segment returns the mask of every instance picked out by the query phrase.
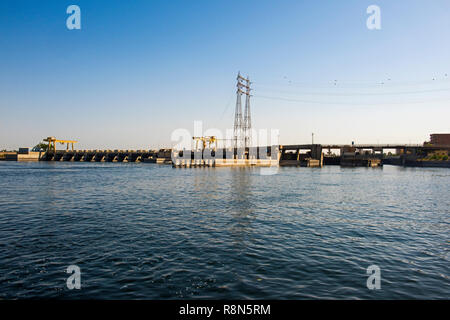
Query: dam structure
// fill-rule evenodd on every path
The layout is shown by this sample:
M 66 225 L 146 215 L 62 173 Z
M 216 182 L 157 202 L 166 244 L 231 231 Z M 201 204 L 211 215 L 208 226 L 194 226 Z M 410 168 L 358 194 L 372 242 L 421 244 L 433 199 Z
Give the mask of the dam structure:
M 69 148 L 65 150 L 59 150 L 52 148 L 46 151 L 31 151 L 27 148 L 20 148 L 18 152 L 0 152 L 0 161 L 41 161 L 64 162 L 96 162 L 145 163 L 166 164 L 179 168 L 245 166 L 259 166 L 263 167 L 274 166 L 319 167 L 331 165 L 340 165 L 346 167 L 376 167 L 385 164 L 408 166 L 424 166 L 428 165 L 449 167 L 448 161 L 425 162 L 420 160 L 430 155 L 444 153 L 448 156 L 450 152 L 450 146 L 398 144 L 362 144 L 358 145 L 318 144 L 297 144 L 295 145 L 283 145 L 242 148 L 206 148 L 198 150 L 187 150 L 177 151 L 169 148 L 156 150 L 73 150 Z M 395 150 L 394 154 L 386 154 L 385 150 Z M 335 150 L 338 154 L 332 153 L 331 150 Z
M 39 159 L 41 161 L 58 161 L 81 162 L 142 162 L 166 164 L 171 163 L 170 159 L 171 149 L 161 149 L 159 150 L 52 150 L 44 152 Z
M 172 166 L 183 168 L 208 167 L 243 166 L 259 166 L 263 167 L 272 166 L 321 167 L 329 165 L 339 165 L 345 167 L 379 167 L 386 164 L 409 166 L 422 166 L 421 159 L 430 154 L 441 152 L 448 154 L 450 150 L 450 146 L 439 146 L 412 144 L 354 144 L 350 145 L 328 144 L 298 144 L 294 145 L 280 145 L 269 147 L 260 147 L 241 149 L 237 148 L 219 149 L 218 154 L 214 148 L 192 151 L 172 151 Z M 433 164 L 435 165 L 448 167 L 447 162 Z M 395 154 L 386 154 L 385 150 L 395 150 Z M 332 153 L 331 150 L 337 151 L 338 154 Z

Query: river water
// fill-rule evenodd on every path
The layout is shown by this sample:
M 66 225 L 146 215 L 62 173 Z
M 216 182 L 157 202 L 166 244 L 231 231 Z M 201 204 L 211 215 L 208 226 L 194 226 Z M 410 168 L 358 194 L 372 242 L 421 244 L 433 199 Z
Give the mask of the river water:
M 275 175 L 262 174 L 259 168 L 207 168 L 175 169 L 170 166 L 135 163 L 66 163 L 36 162 L 32 163 L 0 162 L 0 298 L 175 299 L 191 298 L 220 299 L 414 299 L 419 298 L 450 299 L 449 249 L 450 245 L 450 170 L 438 168 L 407 168 L 388 166 L 381 168 L 344 168 L 329 166 L 321 169 L 305 168 L 280 168 Z M 68 265 L 79 266 L 81 274 L 81 289 L 68 290 L 66 284 Z M 380 270 L 380 289 L 369 290 L 367 286 L 367 267 L 377 265 Z

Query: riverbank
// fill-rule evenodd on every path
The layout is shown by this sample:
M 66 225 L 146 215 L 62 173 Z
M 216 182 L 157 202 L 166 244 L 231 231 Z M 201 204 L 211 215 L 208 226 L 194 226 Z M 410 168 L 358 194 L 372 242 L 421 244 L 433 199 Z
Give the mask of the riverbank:
M 411 167 L 421 167 L 425 168 L 427 167 L 431 168 L 435 167 L 444 168 L 450 168 L 450 161 L 443 161 L 445 160 L 439 161 L 419 160 L 413 161 L 409 160 L 405 160 L 404 166 Z
M 418 160 L 408 159 L 403 159 L 400 157 L 394 157 L 396 158 L 391 158 L 383 159 L 383 164 L 393 165 L 398 166 L 412 167 L 433 168 L 450 168 L 450 161 L 446 160 L 424 160 L 416 159 Z

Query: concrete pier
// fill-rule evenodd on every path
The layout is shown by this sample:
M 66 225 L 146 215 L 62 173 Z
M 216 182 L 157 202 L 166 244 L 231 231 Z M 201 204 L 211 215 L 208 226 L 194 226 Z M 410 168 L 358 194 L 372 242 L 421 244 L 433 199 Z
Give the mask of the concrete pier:
M 279 166 L 279 158 L 280 154 L 278 145 L 273 147 L 247 148 L 236 148 L 208 149 L 192 151 L 191 150 L 173 151 L 172 157 L 173 167 L 187 168 L 198 167 L 249 167 L 253 166 L 262 167 Z
M 279 163 L 278 160 L 266 159 L 197 159 L 179 159 L 172 163 L 173 167 L 185 168 L 204 167 L 249 167 L 253 166 L 260 167 L 265 167 L 278 166 Z
M 40 160 L 41 156 L 42 156 L 43 152 L 35 152 L 31 151 L 30 152 L 28 148 L 20 148 L 18 152 L 1 152 L 0 155 L 0 160 L 7 161 L 36 161 Z
M 323 167 L 323 157 L 322 146 L 318 144 L 312 144 L 310 145 L 281 145 L 279 149 L 280 149 L 280 157 L 279 166 L 290 166 L 313 167 Z M 306 153 L 301 153 L 301 151 L 306 151 Z

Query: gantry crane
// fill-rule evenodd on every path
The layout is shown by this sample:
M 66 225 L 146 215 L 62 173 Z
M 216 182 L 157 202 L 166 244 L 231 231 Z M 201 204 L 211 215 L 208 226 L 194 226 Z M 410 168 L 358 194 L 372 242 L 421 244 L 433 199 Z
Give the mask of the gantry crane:
M 78 143 L 78 141 L 70 140 L 61 140 L 57 139 L 54 137 L 49 137 L 45 139 L 43 139 L 44 142 L 48 142 L 48 151 L 53 150 L 55 153 L 56 151 L 56 143 L 65 144 L 67 144 L 66 149 L 67 150 L 69 150 L 69 145 L 70 143 L 73 151 L 74 149 L 74 144 L 77 143 Z
M 195 150 L 198 150 L 198 143 L 201 142 L 202 151 L 205 150 L 207 145 L 215 151 L 216 151 L 218 147 L 217 143 L 219 142 L 217 141 L 234 141 L 234 139 L 220 139 L 215 136 L 205 136 L 203 137 L 193 137 L 192 139 L 196 141 Z
M 213 144 L 214 146 L 214 150 L 216 150 L 217 146 L 217 138 L 214 136 L 206 136 L 204 137 L 193 137 L 192 139 L 196 141 L 196 144 L 195 149 L 198 150 L 198 143 L 201 142 L 202 142 L 202 150 L 204 150 L 205 149 L 207 144 L 210 149 Z

